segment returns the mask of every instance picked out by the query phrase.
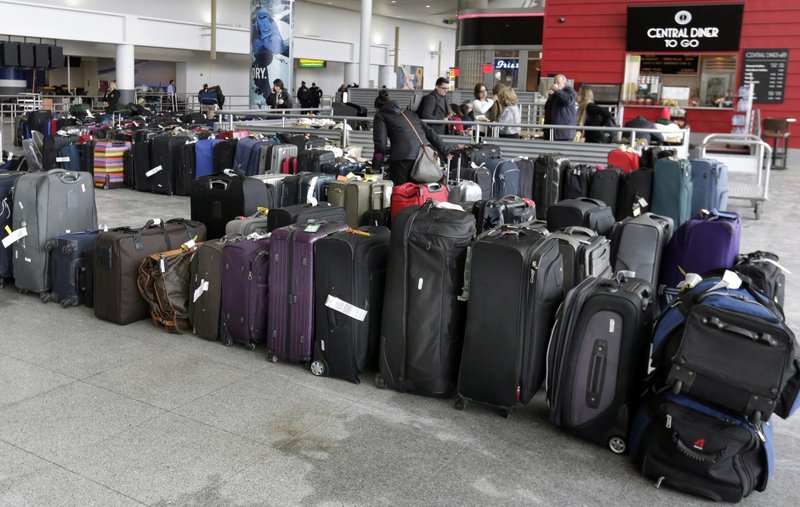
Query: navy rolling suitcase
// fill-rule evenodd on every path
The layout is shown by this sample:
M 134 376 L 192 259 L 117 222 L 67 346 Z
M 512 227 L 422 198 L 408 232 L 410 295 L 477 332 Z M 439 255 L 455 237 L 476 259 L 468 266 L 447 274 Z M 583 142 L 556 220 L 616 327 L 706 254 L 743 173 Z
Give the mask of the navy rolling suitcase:
M 216 150 L 216 146 L 224 141 L 220 139 L 200 139 L 193 145 L 195 152 L 195 177 L 207 176 L 214 173 L 214 154 Z M 225 167 L 221 170 L 232 168 L 230 167 Z
M 627 279 L 621 277 L 617 279 L 588 278 L 570 291 L 559 311 L 548 349 L 547 364 L 547 397 L 552 422 L 583 438 L 609 447 L 614 453 L 623 454 L 627 448 L 627 433 L 640 397 L 642 383 L 647 372 L 650 334 L 653 316 L 654 298 L 653 288 L 646 281 L 633 278 Z
M 727 207 L 728 195 L 728 169 L 726 165 L 714 159 L 695 159 L 690 161 L 692 174 L 692 197 L 691 216 L 697 215 L 701 209 L 725 211 Z
M 48 267 L 51 286 L 49 295 L 43 298 L 43 301 L 53 301 L 60 304 L 64 307 L 83 305 L 93 308 L 93 279 L 92 256 L 94 239 L 101 230 L 78 232 L 63 235 L 58 237 L 48 260 Z
M 384 227 L 365 227 L 360 229 L 335 233 L 319 240 L 315 245 L 314 266 L 315 290 L 315 331 L 314 360 L 311 365 L 311 372 L 316 375 L 324 375 L 347 379 L 359 384 L 359 374 L 376 362 L 381 322 L 390 231 Z
M 620 183 L 622 179 L 622 170 L 610 167 L 596 172 L 592 175 L 591 189 L 589 195 L 592 199 L 597 199 L 605 203 L 611 209 L 613 217 L 616 217 L 616 208 Z

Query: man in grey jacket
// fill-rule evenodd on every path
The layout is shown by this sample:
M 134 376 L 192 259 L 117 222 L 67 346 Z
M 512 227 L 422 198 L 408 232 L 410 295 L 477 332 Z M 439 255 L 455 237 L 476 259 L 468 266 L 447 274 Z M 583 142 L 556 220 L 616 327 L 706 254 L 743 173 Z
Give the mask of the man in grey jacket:
M 438 120 L 449 120 L 454 116 L 451 112 L 446 99 L 446 95 L 449 90 L 449 81 L 445 78 L 441 77 L 437 79 L 435 89 L 430 93 L 424 96 L 421 101 L 419 106 L 418 115 L 421 119 Z M 447 125 L 443 124 L 429 124 L 430 128 L 437 134 L 441 135 L 445 135 Z
M 545 124 L 556 125 L 576 125 L 577 106 L 576 99 L 577 95 L 574 89 L 567 85 L 567 80 L 566 76 L 560 74 L 555 76 L 554 83 L 548 92 L 548 97 L 544 107 L 545 111 Z M 575 129 L 551 129 L 549 140 L 570 141 L 574 139 L 575 135 Z

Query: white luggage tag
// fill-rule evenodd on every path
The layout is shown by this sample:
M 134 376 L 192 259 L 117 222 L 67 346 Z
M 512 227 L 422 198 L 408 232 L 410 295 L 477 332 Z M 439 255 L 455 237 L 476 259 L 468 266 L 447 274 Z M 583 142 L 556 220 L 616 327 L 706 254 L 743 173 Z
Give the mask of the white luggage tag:
M 70 157 L 68 156 L 63 156 L 61 157 L 56 157 L 56 163 L 69 163 L 70 161 Z
M 193 302 L 195 302 L 201 297 L 204 292 L 208 291 L 209 287 L 209 281 L 201 279 L 200 285 L 195 289 L 193 296 Z
M 4 248 L 9 248 L 9 246 L 23 238 L 27 236 L 27 228 L 23 226 L 13 232 L 10 227 L 6 225 L 5 230 L 9 235 L 1 241 Z
M 364 310 L 336 297 L 329 294 L 326 299 L 325 306 L 361 322 L 363 322 L 368 314 L 367 310 Z
M 145 173 L 145 176 L 148 178 L 163 170 L 163 168 L 160 164 Z
M 318 177 L 314 176 L 310 182 L 309 187 L 306 198 L 306 201 L 314 206 L 318 205 L 318 200 L 314 196 L 314 192 L 316 188 Z

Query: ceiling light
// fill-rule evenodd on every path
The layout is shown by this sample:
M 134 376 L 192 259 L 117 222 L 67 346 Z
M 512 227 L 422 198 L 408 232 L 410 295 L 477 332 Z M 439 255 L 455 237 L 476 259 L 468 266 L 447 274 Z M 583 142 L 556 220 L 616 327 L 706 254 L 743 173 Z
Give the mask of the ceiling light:
M 432 7 L 429 5 L 424 6 L 427 8 L 428 8 Z

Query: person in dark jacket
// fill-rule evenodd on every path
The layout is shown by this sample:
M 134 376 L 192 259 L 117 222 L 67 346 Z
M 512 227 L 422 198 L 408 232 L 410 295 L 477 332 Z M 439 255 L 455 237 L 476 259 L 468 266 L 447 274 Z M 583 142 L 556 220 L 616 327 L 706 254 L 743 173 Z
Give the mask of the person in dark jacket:
M 446 96 L 449 90 L 449 81 L 445 78 L 441 77 L 437 79 L 435 89 L 430 93 L 424 96 L 421 101 L 419 107 L 419 118 L 431 120 L 450 120 L 453 115 L 450 109 Z M 445 134 L 448 126 L 444 124 L 433 124 L 429 127 L 439 135 Z
M 609 127 L 618 127 L 612 115 L 608 109 L 599 105 L 594 102 L 593 91 L 589 88 L 583 85 L 578 94 L 578 100 L 577 125 L 582 126 Z M 582 133 L 585 142 L 596 143 L 613 143 L 613 136 L 611 132 L 603 131 L 587 130 Z
M 625 125 L 625 127 L 634 128 L 657 129 L 656 125 L 648 120 L 644 116 L 640 115 L 639 116 L 629 121 Z M 646 139 L 651 144 L 659 144 L 664 142 L 663 136 L 659 133 L 648 133 L 644 132 L 640 133 L 636 132 L 636 139 Z M 629 135 L 631 134 L 627 133 L 625 134 Z
M 374 104 L 378 111 L 374 117 L 373 132 L 374 147 L 373 166 L 380 166 L 389 154 L 389 178 L 397 185 L 409 182 L 409 174 L 419 153 L 420 145 L 415 132 L 419 135 L 423 142 L 429 143 L 437 150 L 442 158 L 447 158 L 450 149 L 429 126 L 420 121 L 419 117 L 411 111 L 402 109 L 396 102 L 389 99 L 388 91 L 382 89 Z
M 266 103 L 273 108 L 278 109 L 289 109 L 293 107 L 290 95 L 284 88 L 284 85 L 281 79 L 275 79 L 273 82 L 273 86 L 272 91 L 266 99 Z
M 311 96 L 309 88 L 306 85 L 306 81 L 301 81 L 301 85 L 297 91 L 297 97 L 301 108 L 308 108 L 312 107 L 311 102 Z
M 574 89 L 567 85 L 567 80 L 566 76 L 560 74 L 555 76 L 553 84 L 548 93 L 548 97 L 544 107 L 545 111 L 545 124 L 556 125 L 576 125 L 576 115 L 577 111 L 576 98 L 576 93 Z M 549 139 L 561 141 L 570 141 L 574 139 L 575 135 L 575 129 L 552 129 Z
M 322 91 L 313 81 L 310 89 L 309 89 L 311 100 L 311 107 L 316 108 L 320 108 L 321 100 L 323 93 Z

